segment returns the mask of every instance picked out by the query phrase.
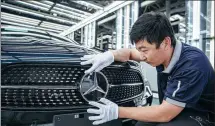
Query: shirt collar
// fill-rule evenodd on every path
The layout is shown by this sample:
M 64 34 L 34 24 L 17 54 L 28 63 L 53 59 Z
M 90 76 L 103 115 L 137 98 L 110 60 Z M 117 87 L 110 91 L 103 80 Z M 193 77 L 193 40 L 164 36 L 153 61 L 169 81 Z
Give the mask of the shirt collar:
M 176 46 L 175 46 L 173 54 L 170 62 L 167 68 L 163 71 L 161 72 L 166 73 L 170 73 L 173 68 L 179 59 L 181 54 L 182 47 L 182 43 L 177 41 L 176 44 Z

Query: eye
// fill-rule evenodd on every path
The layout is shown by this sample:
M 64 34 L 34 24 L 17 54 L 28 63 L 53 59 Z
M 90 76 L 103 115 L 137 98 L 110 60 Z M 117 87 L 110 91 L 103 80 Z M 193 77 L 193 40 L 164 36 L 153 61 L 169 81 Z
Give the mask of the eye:
M 149 50 L 142 50 L 143 53 L 144 51 L 144 53 L 148 51 Z

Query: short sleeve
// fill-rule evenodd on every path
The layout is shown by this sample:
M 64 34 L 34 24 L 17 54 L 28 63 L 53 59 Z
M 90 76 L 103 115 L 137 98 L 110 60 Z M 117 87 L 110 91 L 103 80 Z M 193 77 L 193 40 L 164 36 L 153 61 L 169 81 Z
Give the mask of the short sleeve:
M 205 79 L 205 75 L 201 72 L 197 70 L 187 70 L 180 72 L 172 77 L 168 77 L 170 78 L 167 82 L 167 86 L 164 98 L 167 102 L 178 106 L 184 107 L 188 104 L 195 104 L 199 100 L 204 88 L 205 87 L 207 83 L 207 79 Z

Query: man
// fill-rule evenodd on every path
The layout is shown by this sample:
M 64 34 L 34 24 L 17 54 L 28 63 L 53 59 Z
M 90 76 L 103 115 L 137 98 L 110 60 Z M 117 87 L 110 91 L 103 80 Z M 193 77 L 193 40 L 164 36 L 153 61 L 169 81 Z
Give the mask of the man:
M 89 102 L 89 104 L 99 108 L 100 109 L 88 109 L 86 112 L 99 115 L 89 117 L 89 119 L 94 121 L 93 124 L 96 125 L 119 118 L 130 118 L 140 121 L 135 125 L 140 126 L 154 125 L 159 126 L 207 126 L 215 124 L 208 122 L 209 116 L 214 114 L 214 84 L 215 73 L 208 59 L 203 52 L 196 48 L 180 42 L 176 41 L 173 30 L 169 21 L 163 14 L 150 12 L 151 13 L 146 13 L 139 17 L 133 26 L 130 33 L 130 38 L 133 45 L 134 43 L 137 49 L 122 49 L 113 51 L 109 51 L 93 56 L 88 55 L 83 57 L 82 60 L 88 60 L 80 63 L 83 65 L 92 64 L 91 68 L 85 71 L 86 75 L 96 70 L 96 72 L 101 70 L 115 61 L 119 61 L 124 62 L 129 60 L 144 61 L 152 66 L 156 67 L 158 74 L 158 89 L 160 105 L 143 107 L 121 107 L 109 100 L 103 98 L 98 102 Z

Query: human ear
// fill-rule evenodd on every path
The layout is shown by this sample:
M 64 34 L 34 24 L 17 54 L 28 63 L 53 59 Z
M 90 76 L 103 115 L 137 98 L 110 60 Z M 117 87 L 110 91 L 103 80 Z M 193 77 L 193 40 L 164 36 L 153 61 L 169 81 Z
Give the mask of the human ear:
M 171 47 L 171 38 L 169 37 L 165 37 L 164 42 L 163 40 L 165 50 L 169 49 L 166 47 Z

